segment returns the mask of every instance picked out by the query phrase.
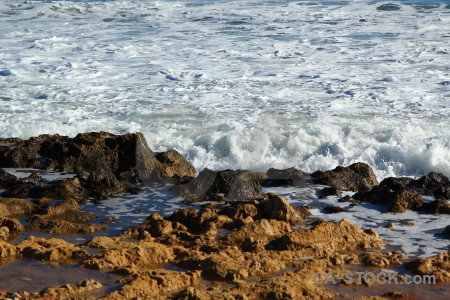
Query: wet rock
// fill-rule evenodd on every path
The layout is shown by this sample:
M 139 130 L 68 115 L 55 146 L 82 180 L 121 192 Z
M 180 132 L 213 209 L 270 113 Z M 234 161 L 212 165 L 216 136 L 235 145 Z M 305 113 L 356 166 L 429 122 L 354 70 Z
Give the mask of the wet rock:
M 433 275 L 436 279 L 436 283 L 446 283 L 450 282 L 450 251 L 442 252 L 435 256 L 427 258 L 418 258 L 408 262 L 404 264 L 405 268 L 409 270 L 416 275 Z
M 106 300 L 110 299 L 114 300 L 119 299 L 158 299 L 169 298 L 166 296 L 185 288 L 198 286 L 200 282 L 200 272 L 170 272 L 172 271 L 158 272 L 155 271 L 150 274 L 146 274 L 135 277 L 131 280 L 118 291 L 111 293 L 103 298 Z
M 324 208 L 324 212 L 328 214 L 339 213 L 343 212 L 347 212 L 348 211 L 343 208 L 338 206 L 327 206 Z
M 395 252 L 377 253 L 365 253 L 360 256 L 361 262 L 366 266 L 373 267 L 386 268 L 399 265 L 405 260 L 409 258 L 406 255 L 400 252 L 394 251 Z
M 260 205 L 259 216 L 260 218 L 275 219 L 280 221 L 284 221 L 292 225 L 297 225 L 301 223 L 306 217 L 310 215 L 309 211 L 307 210 L 290 205 L 288 201 L 282 196 L 277 195 L 273 194 L 267 194 L 266 196 L 267 200 L 262 201 Z
M 34 213 L 38 210 L 38 206 L 31 201 L 13 198 L 0 198 L 0 217 L 15 216 L 25 216 L 30 215 Z
M 87 252 L 76 246 L 61 239 L 55 238 L 39 238 L 31 236 L 17 245 L 18 251 L 25 257 L 32 259 L 54 261 L 80 260 L 86 259 L 88 256 Z
M 302 171 L 295 168 L 289 168 L 284 170 L 271 168 L 267 172 L 267 179 L 263 182 L 263 186 L 267 187 L 288 186 L 300 186 L 306 183 L 308 174 Z
M 422 177 L 419 179 L 412 182 L 410 183 L 412 184 L 421 187 L 429 189 L 437 188 L 442 187 L 450 187 L 450 180 L 444 175 L 439 173 L 433 172 L 432 172 L 427 175 Z
M 169 150 L 171 151 L 156 153 L 156 166 L 160 172 L 161 176 L 165 181 L 176 184 L 185 183 L 193 179 L 196 175 L 196 171 L 193 165 L 188 162 L 184 157 L 174 150 Z
M 383 181 L 377 186 L 366 192 L 361 192 L 354 195 L 354 198 L 361 202 L 370 202 L 387 206 L 389 212 L 398 213 L 404 212 L 408 210 L 417 210 L 422 206 L 423 202 L 422 196 L 416 189 L 405 186 L 403 181 L 389 179 Z
M 312 179 L 314 183 L 328 185 L 336 188 L 337 189 L 351 191 L 367 191 L 378 184 L 378 182 L 374 173 L 370 167 L 366 164 L 362 163 L 355 163 L 347 167 L 339 166 L 334 169 L 330 171 L 317 171 L 311 174 Z
M 416 295 L 412 294 L 406 294 L 398 292 L 388 292 L 384 294 L 383 293 L 383 297 L 385 297 L 389 299 L 395 299 L 412 300 L 417 298 Z
M 15 256 L 17 255 L 17 247 L 1 239 L 0 240 L 0 258 Z
M 84 261 L 83 265 L 88 268 L 99 270 L 113 270 L 119 268 L 130 267 L 132 272 L 135 266 L 142 267 L 158 266 L 169 263 L 175 259 L 174 250 L 168 246 L 150 241 L 145 241 L 143 240 L 138 242 L 126 242 L 116 243 L 116 246 L 109 245 L 107 249 L 101 253 L 94 256 Z M 91 247 L 94 244 L 90 243 Z
M 345 251 L 352 251 L 368 249 L 378 249 L 384 247 L 384 242 L 375 231 L 371 230 L 364 231 L 354 225 L 349 221 L 345 219 L 337 223 L 325 221 L 321 221 L 313 228 L 309 230 L 297 230 L 282 237 L 281 239 L 279 248 L 282 250 L 293 250 L 307 248 L 326 251 L 340 252 Z
M 81 204 L 85 199 L 85 194 L 82 185 L 82 179 L 75 177 L 76 178 L 57 180 L 50 182 L 38 184 L 33 182 L 21 181 L 18 183 L 8 187 L 1 195 L 4 197 L 27 198 L 35 198 L 33 199 L 45 198 L 63 200 L 74 200 Z
M 450 238 L 450 225 L 449 225 L 445 227 L 442 233 L 445 237 Z
M 341 191 L 340 191 L 333 187 L 327 187 L 317 192 L 317 196 L 321 199 L 325 198 L 329 196 L 335 196 L 339 197 L 342 195 Z
M 48 288 L 39 293 L 39 295 L 33 295 L 37 297 L 55 299 L 67 299 L 88 294 L 94 293 L 99 291 L 103 288 L 102 284 L 96 281 L 91 279 L 87 279 L 80 284 L 65 284 L 60 286 Z
M 244 170 L 225 170 L 216 172 L 206 169 L 204 169 L 198 176 L 187 184 L 175 187 L 174 192 L 180 196 L 189 197 L 195 195 L 204 195 L 208 196 L 217 195 L 221 195 L 225 196 L 227 200 L 239 200 L 257 198 L 262 195 L 262 184 L 267 177 L 266 173 L 261 173 Z
M 73 138 L 57 135 L 42 135 L 28 140 L 14 139 L 14 143 L 7 146 L 0 146 L 0 167 L 15 167 L 20 168 L 31 167 L 72 172 L 85 177 L 91 174 L 100 180 L 114 176 L 117 180 L 136 185 L 138 178 L 148 184 L 168 182 L 177 183 L 187 180 L 195 176 L 195 168 L 177 152 L 173 150 L 163 153 L 155 154 L 148 146 L 142 133 L 116 135 L 105 132 L 92 132 L 90 133 L 81 133 Z
M 450 205 L 447 200 L 443 199 L 438 199 L 433 201 L 425 203 L 417 210 L 423 211 L 430 212 L 437 215 L 440 214 L 450 214 Z
M 78 220 L 74 222 L 64 218 L 70 217 L 70 215 L 64 214 L 63 215 L 53 216 L 49 216 L 35 215 L 29 219 L 29 225 L 27 226 L 27 230 L 34 231 L 46 232 L 55 235 L 61 235 L 84 234 L 92 234 L 97 231 L 106 229 L 108 227 L 104 224 L 84 223 L 83 224 L 84 220 Z
M 175 231 L 187 231 L 187 228 L 183 224 L 176 222 L 171 222 L 165 219 L 158 214 L 154 213 L 147 218 L 143 224 L 137 227 L 129 229 L 126 234 L 137 239 L 142 239 L 145 235 L 145 233 L 149 233 L 153 237 L 160 237 L 171 233 Z
M 4 240 L 9 240 L 19 236 L 25 229 L 23 225 L 16 219 L 10 218 L 0 217 L 0 228 L 5 228 L 6 226 L 7 230 L 3 229 L 4 234 L 5 232 L 5 237 Z M 6 235 L 7 231 L 8 235 Z
M 17 177 L 13 175 L 8 173 L 2 169 L 0 167 L 0 188 L 5 188 L 9 186 L 13 185 L 19 182 L 21 180 L 17 178 Z

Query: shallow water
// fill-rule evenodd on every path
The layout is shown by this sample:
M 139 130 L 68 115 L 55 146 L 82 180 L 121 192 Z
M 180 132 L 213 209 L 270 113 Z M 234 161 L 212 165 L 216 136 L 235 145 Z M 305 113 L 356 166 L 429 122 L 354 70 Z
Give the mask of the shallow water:
M 450 100 L 450 4 L 449 0 L 355 1 L 251 1 L 163 1 L 25 1 L 4 0 L 0 4 L 0 90 L 0 136 L 27 137 L 43 133 L 75 134 L 79 132 L 103 130 L 118 133 L 143 131 L 152 149 L 160 151 L 175 148 L 188 158 L 198 169 L 244 168 L 262 170 L 272 167 L 296 167 L 309 171 L 362 161 L 371 165 L 380 179 L 387 176 L 420 175 L 436 170 L 450 176 Z

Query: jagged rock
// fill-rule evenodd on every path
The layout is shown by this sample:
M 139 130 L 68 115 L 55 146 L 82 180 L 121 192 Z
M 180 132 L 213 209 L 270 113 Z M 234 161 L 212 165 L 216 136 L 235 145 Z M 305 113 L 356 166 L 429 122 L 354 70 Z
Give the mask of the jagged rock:
M 105 132 L 92 132 L 90 133 L 81 133 L 73 138 L 57 135 L 43 135 L 26 140 L 16 139 L 8 139 L 14 142 L 6 146 L 0 146 L 0 167 L 31 168 L 37 168 L 77 173 L 81 176 L 88 176 L 92 174 L 99 180 L 113 176 L 118 180 L 136 185 L 138 178 L 148 184 L 168 182 L 175 183 L 187 180 L 195 176 L 195 168 L 174 150 L 157 154 L 159 160 L 148 146 L 142 133 L 131 133 L 123 135 L 116 135 Z
M 54 261 L 62 261 L 70 259 L 83 260 L 87 258 L 88 256 L 87 252 L 76 246 L 61 239 L 55 238 L 39 238 L 31 236 L 25 240 L 19 243 L 17 246 L 18 251 L 25 257 L 32 259 Z
M 282 237 L 279 246 L 281 250 L 291 250 L 307 248 L 311 248 L 319 250 L 344 251 L 351 251 L 369 249 L 378 249 L 384 247 L 384 242 L 375 231 L 371 230 L 364 231 L 354 225 L 348 220 L 345 219 L 337 223 L 325 221 L 321 221 L 313 228 L 309 230 L 297 230 Z
M 314 183 L 322 184 L 331 186 L 341 190 L 356 191 L 367 191 L 378 184 L 378 182 L 374 173 L 370 167 L 366 164 L 362 163 L 355 163 L 347 167 L 339 166 L 334 169 L 330 171 L 317 171 L 311 174 Z
M 450 282 L 450 251 L 442 252 L 435 256 L 427 258 L 418 258 L 408 262 L 404 264 L 405 268 L 409 270 L 416 275 L 433 275 L 436 279 L 436 283 L 446 283 Z
M 34 213 L 38 210 L 38 206 L 32 202 L 31 201 L 13 198 L 0 198 L 0 217 L 5 217 L 13 215 L 30 215 Z
M 295 168 L 289 168 L 284 170 L 271 168 L 267 172 L 267 179 L 263 182 L 263 186 L 267 187 L 288 186 L 300 186 L 306 184 L 306 178 L 309 174 Z
M 444 175 L 439 173 L 433 172 L 432 172 L 427 175 L 422 177 L 419 179 L 412 182 L 410 183 L 424 188 L 430 189 L 442 187 L 450 187 L 450 180 Z

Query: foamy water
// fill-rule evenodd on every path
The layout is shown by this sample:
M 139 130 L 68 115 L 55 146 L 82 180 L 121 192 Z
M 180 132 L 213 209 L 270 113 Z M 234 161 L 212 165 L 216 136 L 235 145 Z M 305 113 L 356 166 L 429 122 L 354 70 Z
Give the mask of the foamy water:
M 436 170 L 450 176 L 450 1 L 442 1 L 255 1 L 248 0 L 234 1 L 25 1 L 2 0 L 0 5 L 0 133 L 2 137 L 17 136 L 25 138 L 44 133 L 74 135 L 79 132 L 102 130 L 117 133 L 143 131 L 152 149 L 159 151 L 176 148 L 199 169 L 245 168 L 261 171 L 271 167 L 296 167 L 308 171 L 333 168 L 337 165 L 362 161 L 371 165 L 380 179 L 387 176 L 420 175 Z

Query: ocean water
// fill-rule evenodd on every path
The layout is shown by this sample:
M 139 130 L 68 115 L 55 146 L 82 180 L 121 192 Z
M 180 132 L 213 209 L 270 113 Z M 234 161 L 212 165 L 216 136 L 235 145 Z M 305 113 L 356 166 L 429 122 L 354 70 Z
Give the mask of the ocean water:
M 208 167 L 213 169 L 240 168 L 259 170 L 270 168 L 296 167 L 308 171 L 322 170 L 359 161 L 367 162 L 381 179 L 388 176 L 419 176 L 435 170 L 450 176 L 450 0 L 332 1 L 242 0 L 238 1 L 190 0 L 180 1 L 30 1 L 0 0 L 0 137 L 27 137 L 45 133 L 58 133 L 72 136 L 79 132 L 100 130 L 118 133 L 143 131 L 152 150 L 159 151 L 175 148 L 191 161 L 198 170 Z

